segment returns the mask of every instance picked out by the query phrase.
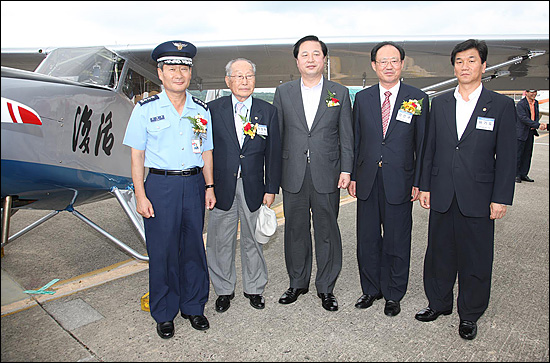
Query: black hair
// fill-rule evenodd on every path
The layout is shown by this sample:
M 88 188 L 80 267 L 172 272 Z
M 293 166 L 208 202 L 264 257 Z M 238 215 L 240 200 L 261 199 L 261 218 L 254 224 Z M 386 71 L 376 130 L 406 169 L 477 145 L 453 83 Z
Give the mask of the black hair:
M 474 39 L 470 39 L 456 45 L 452 51 L 451 56 L 451 63 L 454 67 L 455 63 L 455 60 L 457 53 L 465 51 L 471 49 L 477 49 L 478 52 L 481 59 L 482 64 L 486 62 L 488 53 L 488 48 L 485 42 L 486 41 L 482 41 Z
M 319 40 L 317 36 L 311 35 L 309 35 L 302 38 L 295 43 L 293 47 L 293 54 L 296 59 L 298 58 L 298 54 L 299 50 L 301 44 L 307 41 L 316 41 L 320 43 L 324 57 L 326 57 L 328 53 L 328 49 L 326 45 L 323 41 Z
M 384 46 L 389 45 L 393 46 L 394 47 L 399 51 L 400 55 L 400 60 L 403 61 L 405 57 L 405 50 L 399 45 L 393 42 L 389 41 L 385 41 L 375 45 L 375 46 L 371 51 L 371 61 L 374 62 L 376 61 L 376 57 L 378 50 Z

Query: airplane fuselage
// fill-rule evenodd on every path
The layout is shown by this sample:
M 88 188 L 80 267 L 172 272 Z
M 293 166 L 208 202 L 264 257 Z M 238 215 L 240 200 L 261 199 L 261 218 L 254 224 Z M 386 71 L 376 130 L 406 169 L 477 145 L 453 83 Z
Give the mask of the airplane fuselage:
M 8 195 L 15 196 L 14 207 L 26 206 L 38 209 L 62 209 L 111 197 L 109 191 L 114 185 L 122 190 L 131 186 L 130 149 L 122 144 L 126 126 L 134 105 L 127 97 L 108 88 L 83 84 L 44 75 L 2 67 L 1 94 L 2 98 L 1 147 L 1 192 L 2 198 Z M 32 117 L 33 111 L 39 118 L 39 123 Z

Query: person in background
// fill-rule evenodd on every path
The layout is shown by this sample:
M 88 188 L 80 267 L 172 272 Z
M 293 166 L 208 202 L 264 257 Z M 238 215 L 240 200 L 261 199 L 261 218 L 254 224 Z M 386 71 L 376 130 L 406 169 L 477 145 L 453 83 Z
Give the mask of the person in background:
M 522 181 L 531 182 L 535 181 L 528 176 L 531 163 L 534 141 L 534 136 L 539 136 L 537 129 L 546 130 L 546 124 L 539 122 L 540 118 L 539 113 L 539 103 L 535 98 L 537 95 L 537 90 L 531 89 L 525 90 L 525 97 L 516 104 L 517 115 L 516 129 L 517 135 L 517 169 L 515 183 L 521 183 Z

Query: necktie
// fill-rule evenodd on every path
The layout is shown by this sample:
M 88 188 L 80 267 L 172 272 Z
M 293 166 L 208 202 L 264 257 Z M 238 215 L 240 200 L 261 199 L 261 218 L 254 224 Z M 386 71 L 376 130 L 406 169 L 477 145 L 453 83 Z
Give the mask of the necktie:
M 387 91 L 383 94 L 385 95 L 385 99 L 382 105 L 382 118 L 383 136 L 385 137 L 386 132 L 389 124 L 390 112 L 390 104 L 389 97 L 391 96 L 391 92 Z
M 240 146 L 242 147 L 243 141 L 244 141 L 243 126 L 243 122 L 241 117 L 240 116 L 246 117 L 247 108 L 245 107 L 244 103 L 240 102 L 238 102 L 235 107 L 236 111 L 235 119 L 235 123 L 236 131 Z

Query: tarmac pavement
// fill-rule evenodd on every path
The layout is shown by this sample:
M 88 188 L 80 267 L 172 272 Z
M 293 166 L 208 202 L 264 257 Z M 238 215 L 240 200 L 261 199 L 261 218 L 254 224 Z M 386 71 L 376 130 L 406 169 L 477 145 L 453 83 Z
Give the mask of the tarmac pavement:
M 427 305 L 422 282 L 423 261 L 427 242 L 428 212 L 414 203 L 412 247 L 408 292 L 401 302 L 401 313 L 395 317 L 385 317 L 383 298 L 364 311 L 353 307 L 361 293 L 356 256 L 356 202 L 343 191 L 339 220 L 343 244 L 343 267 L 334 292 L 339 304 L 339 311 L 329 312 L 323 309 L 314 287 L 315 263 L 309 292 L 290 305 L 280 305 L 277 300 L 289 286 L 283 251 L 284 218 L 281 211 L 278 230 L 264 249 L 270 280 L 264 294 L 267 306 L 262 310 L 253 309 L 243 294 L 240 273 L 240 253 L 235 254 L 238 274 L 235 296 L 228 311 L 219 314 L 214 307 L 216 296 L 212 287 L 205 311 L 211 329 L 198 331 L 179 315 L 175 320 L 175 337 L 164 341 L 156 334 L 156 324 L 148 312 L 141 310 L 140 299 L 148 290 L 148 264 L 128 257 L 97 232 L 68 213 L 62 213 L 6 246 L 1 263 L 2 280 L 1 361 L 423 361 L 549 361 L 549 132 L 542 132 L 536 140 L 530 175 L 536 182 L 517 184 L 513 203 L 504 219 L 496 221 L 495 246 L 491 298 L 488 309 L 478 322 L 478 336 L 472 341 L 463 340 L 458 333 L 459 318 L 456 307 L 450 316 L 440 316 L 435 322 L 423 323 L 414 319 L 415 313 Z M 145 254 L 145 248 L 114 198 L 81 207 L 80 212 L 140 253 Z M 44 215 L 46 211 L 20 210 L 11 219 L 11 235 Z M 30 295 L 21 292 L 26 289 L 38 289 L 54 279 L 61 279 L 49 289 L 54 295 Z M 276 210 L 281 210 L 281 195 L 276 198 Z

